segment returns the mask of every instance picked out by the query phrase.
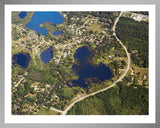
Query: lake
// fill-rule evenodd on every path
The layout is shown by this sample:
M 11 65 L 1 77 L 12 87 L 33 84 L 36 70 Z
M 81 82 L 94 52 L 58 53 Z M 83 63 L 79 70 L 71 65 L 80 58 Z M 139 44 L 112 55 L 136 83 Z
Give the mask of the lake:
M 26 17 L 27 13 L 28 12 L 22 11 L 19 13 L 19 17 L 22 19 L 24 19 Z
M 43 51 L 40 56 L 43 63 L 47 64 L 50 60 L 51 62 L 51 60 L 53 57 L 53 55 L 52 46 L 50 46 L 50 47 Z
M 12 58 L 13 60 L 13 65 L 17 64 L 21 66 L 21 68 L 27 68 L 31 59 L 31 58 L 29 54 L 30 53 L 23 54 L 25 53 L 17 53 L 19 54 L 14 54 Z
M 101 63 L 98 65 L 94 65 L 89 63 L 92 58 L 94 55 L 92 51 L 91 51 L 89 47 L 85 46 L 78 48 L 75 53 L 74 56 L 74 57 L 77 61 L 78 63 L 72 66 L 72 70 L 79 76 L 79 79 L 77 80 L 72 80 L 73 86 L 79 86 L 83 88 L 86 88 L 88 85 L 86 81 L 86 79 L 91 78 L 95 78 L 99 80 L 99 81 L 103 81 L 111 79 L 113 77 L 112 72 L 109 67 L 108 68 L 105 64 Z
M 58 24 L 58 25 L 63 23 L 64 21 L 64 17 L 58 12 L 52 12 L 44 11 L 46 12 L 40 11 L 36 12 L 35 12 L 33 16 L 30 21 L 31 22 L 28 22 L 25 26 L 30 29 L 36 31 L 38 33 L 42 33 L 40 34 L 44 35 L 48 34 L 48 30 L 46 28 L 42 27 L 40 27 L 40 24 L 42 24 L 46 22 L 49 22 L 53 24 Z

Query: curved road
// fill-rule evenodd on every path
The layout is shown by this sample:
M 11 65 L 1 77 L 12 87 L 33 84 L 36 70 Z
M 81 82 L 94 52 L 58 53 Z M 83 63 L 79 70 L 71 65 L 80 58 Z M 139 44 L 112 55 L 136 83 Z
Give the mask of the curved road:
M 121 75 L 117 81 L 116 81 L 111 85 L 110 86 L 103 89 L 90 94 L 82 97 L 79 99 L 75 101 L 71 104 L 63 111 L 53 108 L 51 108 L 52 110 L 62 113 L 62 115 L 66 115 L 69 110 L 70 109 L 71 109 L 73 105 L 74 105 L 78 102 L 81 101 L 86 98 L 90 96 L 92 96 L 98 93 L 102 92 L 111 88 L 123 79 L 127 73 L 130 67 L 130 56 L 127 50 L 127 49 L 123 44 L 118 38 L 115 32 L 115 30 L 117 23 L 118 22 L 120 17 L 122 16 L 123 12 L 121 12 L 118 17 L 117 17 L 115 21 L 112 29 L 113 33 L 113 34 L 118 42 L 121 44 L 125 51 L 127 55 L 128 60 L 127 69 L 126 67 L 125 71 L 122 76 Z

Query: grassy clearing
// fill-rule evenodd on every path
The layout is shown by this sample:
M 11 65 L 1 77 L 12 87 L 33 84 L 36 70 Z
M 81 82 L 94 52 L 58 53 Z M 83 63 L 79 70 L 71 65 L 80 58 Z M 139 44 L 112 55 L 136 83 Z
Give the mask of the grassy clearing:
M 56 26 L 52 25 L 52 23 L 46 22 L 46 23 L 39 25 L 42 27 L 46 28 L 49 32 L 51 34 L 55 31 L 57 30 Z
M 63 95 L 66 97 L 72 97 L 74 94 L 73 89 L 71 88 L 63 88 Z
M 131 69 L 133 66 L 134 70 L 133 70 L 135 74 L 140 73 L 139 76 L 141 79 L 145 74 L 149 74 L 149 68 L 141 68 L 136 65 L 132 63 L 130 65 Z
M 38 112 L 38 113 L 35 114 L 38 115 L 58 115 L 58 112 L 54 111 L 50 109 L 45 108 L 41 108 Z
M 100 27 L 102 26 L 96 23 L 95 24 L 91 24 L 89 29 L 88 30 L 88 31 L 92 30 L 93 31 L 97 31 L 99 33 L 104 30 Z
M 53 23 L 47 22 L 44 23 L 39 26 L 46 28 L 51 35 L 54 31 L 58 30 L 61 31 L 65 28 L 64 23 L 59 25 L 53 25 Z
M 134 71 L 136 73 L 134 74 L 140 73 L 140 78 L 141 78 L 146 74 L 148 74 L 148 68 L 140 68 L 136 67 Z

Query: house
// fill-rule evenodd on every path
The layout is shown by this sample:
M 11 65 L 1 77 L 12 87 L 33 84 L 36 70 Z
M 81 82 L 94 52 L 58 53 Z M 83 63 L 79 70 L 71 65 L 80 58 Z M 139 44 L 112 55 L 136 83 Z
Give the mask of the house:
M 43 92 L 46 90 L 43 88 L 40 90 Z
M 49 84 L 45 85 L 46 88 L 50 88 L 51 85 L 47 85 Z
M 65 59 L 67 55 L 67 54 L 65 51 L 64 56 Z
M 109 54 L 109 57 L 108 55 L 109 59 L 113 59 Z

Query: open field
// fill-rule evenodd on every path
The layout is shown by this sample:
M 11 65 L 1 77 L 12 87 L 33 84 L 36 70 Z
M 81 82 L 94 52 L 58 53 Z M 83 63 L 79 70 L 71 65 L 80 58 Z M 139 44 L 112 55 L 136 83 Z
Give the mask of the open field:
M 100 24 L 96 23 L 95 24 L 91 24 L 89 29 L 88 30 L 88 31 L 92 30 L 93 32 L 97 31 L 99 33 L 103 31 L 103 29 L 102 29 Z
M 38 113 L 35 114 L 37 115 L 58 115 L 58 112 L 51 110 L 52 109 L 41 108 L 38 112 Z

